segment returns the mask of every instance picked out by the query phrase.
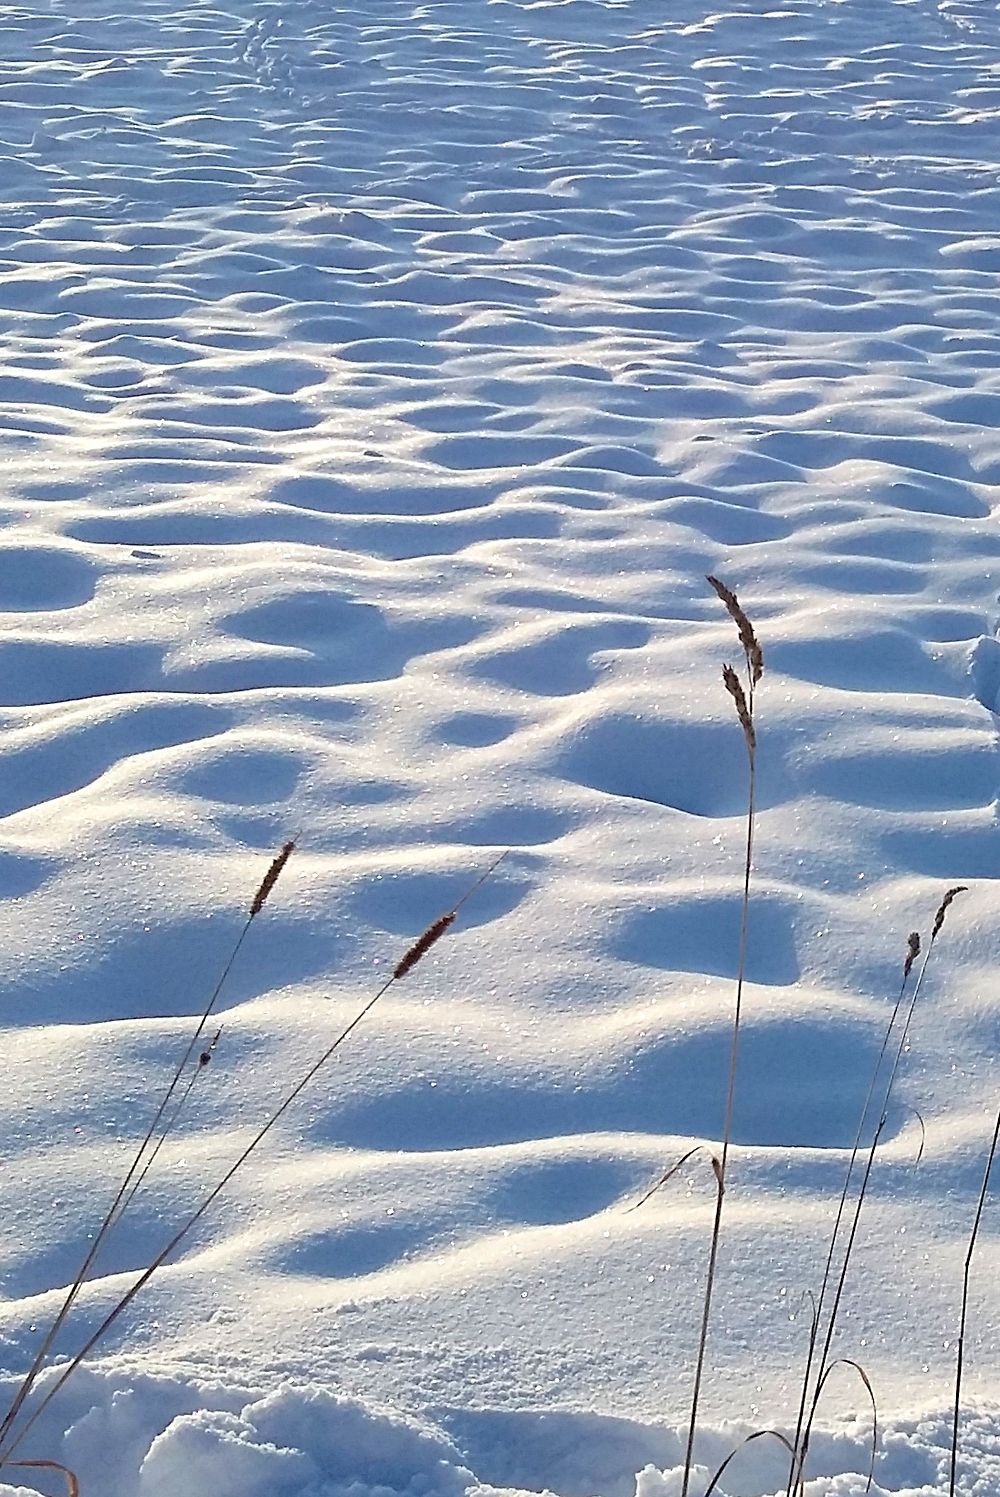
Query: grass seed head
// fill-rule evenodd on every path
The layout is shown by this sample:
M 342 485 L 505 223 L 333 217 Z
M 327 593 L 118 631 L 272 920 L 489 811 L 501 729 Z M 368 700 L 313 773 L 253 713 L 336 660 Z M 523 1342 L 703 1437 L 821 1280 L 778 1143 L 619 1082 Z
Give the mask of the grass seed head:
M 931 934 L 931 943 L 935 940 L 944 923 L 946 912 L 958 894 L 967 891 L 968 886 L 954 886 L 947 891 L 937 911 Z
M 295 846 L 295 842 L 291 840 L 284 844 L 280 851 L 273 860 L 258 889 L 250 908 L 250 919 L 254 918 L 260 911 L 275 885 Z
M 763 673 L 764 664 L 763 653 L 758 641 L 752 624 L 739 602 L 735 593 L 719 579 L 709 574 L 706 579 L 724 605 L 736 624 L 751 674 L 752 683 L 756 685 Z
M 219 1028 L 210 1042 L 199 1055 L 198 1064 L 199 1068 L 203 1068 L 208 1065 L 211 1060 L 222 1033 L 222 1029 Z
M 764 662 L 763 651 L 755 638 L 748 657 L 752 682 L 755 686 L 760 680 L 764 671 Z
M 920 951 L 920 939 L 919 932 L 913 931 L 908 937 L 908 944 L 907 955 L 904 964 L 904 979 L 909 977 L 914 962 Z
M 451 911 L 438 918 L 418 939 L 407 951 L 397 964 L 393 972 L 393 979 L 398 980 L 405 976 L 440 938 L 456 919 L 456 911 Z
M 756 746 L 755 732 L 745 693 L 737 673 L 733 667 L 727 664 L 723 668 L 723 680 L 727 690 L 733 699 L 749 750 L 752 754 Z

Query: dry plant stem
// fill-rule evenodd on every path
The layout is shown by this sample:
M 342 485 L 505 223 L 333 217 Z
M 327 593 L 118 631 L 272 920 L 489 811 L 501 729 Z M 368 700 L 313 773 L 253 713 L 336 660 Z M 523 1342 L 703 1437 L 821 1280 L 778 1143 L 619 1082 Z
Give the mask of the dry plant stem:
M 150 1171 L 164 1144 L 172 1132 L 191 1095 L 193 1088 L 204 1071 L 217 1045 L 222 1033 L 220 1028 L 200 1056 L 196 1065 L 190 1069 L 187 1082 L 179 1097 L 175 1100 L 170 1114 L 162 1128 L 155 1144 L 124 1198 L 118 1206 L 112 1225 L 116 1223 L 125 1212 Z
M 294 847 L 294 842 L 287 842 L 272 862 L 252 901 L 249 913 L 194 1031 L 144 1137 L 108 1210 L 52 1324 L 43 1339 L 32 1363 L 0 1425 L 0 1447 L 41 1370 L 56 1338 L 70 1313 L 82 1286 L 108 1236 L 137 1188 L 136 1176 L 145 1173 L 142 1162 L 232 970 L 254 920 L 274 886 Z M 154 1151 L 158 1151 L 162 1138 Z
M 874 1477 L 874 1471 L 877 1454 L 879 1425 L 878 1406 L 873 1386 L 869 1377 L 863 1366 L 852 1358 L 844 1357 L 835 1360 L 828 1365 L 818 1383 L 818 1397 L 821 1397 L 829 1377 L 838 1365 L 850 1367 L 857 1373 L 867 1392 L 872 1406 L 872 1428 L 871 1447 L 866 1486 L 866 1491 L 870 1490 Z
M 497 858 L 448 913 L 452 919 L 442 917 L 432 925 L 406 953 L 389 977 L 317 1059 L 274 1111 L 198 1207 L 166 1244 L 98 1326 L 31 1413 L 13 1439 L 0 1448 L 0 1467 L 7 1463 L 11 1455 L 71 1375 L 135 1298 L 155 1272 L 174 1251 L 207 1211 L 238 1171 L 318 1073 L 385 994 L 415 962 L 408 960 L 418 946 L 423 954 L 431 943 L 427 939 L 430 931 L 440 928 L 438 934 L 449 926 L 460 908 L 492 873 L 507 852 Z
M 688 1150 L 670 1167 L 661 1176 L 644 1194 L 641 1198 L 630 1207 L 626 1208 L 629 1212 L 639 1209 L 673 1177 L 693 1155 L 701 1150 L 704 1145 L 698 1144 Z
M 694 1460 L 694 1446 L 710 1323 L 714 1283 L 716 1273 L 725 1193 L 724 1172 L 720 1161 L 716 1176 L 717 1183 L 716 1204 L 710 1245 L 709 1260 L 706 1279 L 706 1290 L 703 1303 L 691 1407 L 685 1451 L 685 1460 L 682 1484 L 682 1497 L 687 1497 Z
M 786 1436 L 774 1429 L 763 1429 L 753 1433 L 745 1438 L 740 1443 L 725 1459 L 715 1472 L 706 1488 L 703 1497 L 711 1497 L 727 1468 L 744 1447 L 765 1436 L 778 1440 L 790 1454 L 795 1455 L 792 1447 Z
M 948 890 L 936 914 L 929 942 L 921 963 L 894 1055 L 885 1090 L 881 1118 L 867 1154 L 862 1180 L 855 1203 L 847 1241 L 837 1280 L 816 1375 L 816 1382 L 801 1440 L 797 1461 L 796 1489 L 801 1493 L 804 1487 L 804 1468 L 814 1419 L 829 1365 L 830 1350 L 865 1200 L 878 1146 L 887 1120 L 887 1110 L 909 1034 L 916 1005 L 920 995 L 929 962 L 944 921 L 946 912 L 957 895 L 966 891 L 965 886 L 956 886 Z
M 52 1460 L 36 1459 L 38 1460 L 22 1460 L 10 1462 L 11 1467 L 42 1469 L 57 1471 L 62 1475 L 66 1483 L 68 1497 L 80 1497 L 80 1488 L 78 1479 L 72 1470 L 64 1465 Z
M 744 885 L 736 997 L 731 1038 L 729 1070 L 721 1158 L 713 1158 L 717 1187 L 704 1299 L 703 1304 L 687 1438 L 681 1497 L 687 1497 L 693 1464 L 695 1436 L 707 1348 L 724 1206 L 726 1168 L 731 1137 L 735 1095 L 735 1084 L 742 1013 L 742 999 L 745 974 L 750 882 L 755 805 L 754 756 L 748 745 L 750 756 L 750 779 Z
M 949 1497 L 955 1497 L 957 1469 L 962 1383 L 964 1368 L 964 1352 L 967 1323 L 971 1266 L 988 1192 L 990 1179 L 1000 1139 L 1000 1111 L 998 1111 L 985 1167 L 975 1215 L 964 1263 L 962 1296 L 956 1362 L 955 1390 L 950 1458 L 949 1487 Z
M 688 1497 L 694 1457 L 694 1447 L 710 1325 L 724 1206 L 726 1173 L 732 1130 L 749 923 L 749 908 L 756 807 L 756 739 L 754 719 L 754 690 L 762 665 L 762 658 L 750 625 L 733 595 L 714 579 L 708 579 L 732 613 L 737 609 L 749 634 L 748 640 L 741 625 L 741 635 L 747 656 L 748 690 L 745 696 L 732 668 L 724 667 L 724 683 L 734 701 L 743 730 L 748 762 L 748 788 L 745 849 L 736 992 L 731 1038 L 722 1146 L 717 1171 L 717 1189 L 688 1427 L 681 1497 Z
M 814 1305 L 813 1321 L 808 1346 L 793 1444 L 794 1454 L 787 1485 L 789 1497 L 795 1482 L 797 1459 L 807 1408 L 813 1363 L 820 1324 L 833 1270 L 833 1263 L 844 1217 L 851 1182 L 860 1152 L 865 1126 L 869 1116 L 878 1080 L 902 1006 L 913 962 L 919 951 L 919 936 L 914 932 L 909 939 L 909 947 L 898 995 L 882 1040 L 858 1123 L 832 1231 L 818 1298 Z M 887 1098 L 883 1098 L 881 1112 L 885 1110 Z

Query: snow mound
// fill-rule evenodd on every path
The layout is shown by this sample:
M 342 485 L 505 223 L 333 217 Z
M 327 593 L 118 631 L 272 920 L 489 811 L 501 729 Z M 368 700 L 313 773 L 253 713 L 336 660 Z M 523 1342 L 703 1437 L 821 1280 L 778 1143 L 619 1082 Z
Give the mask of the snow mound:
M 282 1385 L 270 1391 L 196 1382 L 171 1376 L 125 1375 L 86 1371 L 67 1388 L 67 1397 L 33 1440 L 29 1458 L 59 1459 L 77 1472 L 84 1494 L 99 1493 L 107 1497 L 310 1497 L 459 1497 L 477 1483 L 456 1446 L 442 1431 L 412 1415 L 391 1412 L 332 1393 L 316 1385 Z M 15 1488 L 0 1487 L 0 1497 L 9 1497 Z M 46 1472 L 46 1491 L 53 1479 Z
M 685 1432 L 665 1425 L 564 1409 L 534 1410 L 447 1408 L 416 1415 L 339 1395 L 315 1383 L 286 1383 L 269 1390 L 164 1375 L 86 1369 L 68 1386 L 61 1416 L 44 1415 L 26 1458 L 61 1460 L 77 1473 L 85 1497 L 317 1497 L 668 1497 L 681 1497 Z M 775 1438 L 753 1439 L 755 1426 L 736 1421 L 700 1427 L 691 1494 L 699 1497 L 725 1459 L 737 1451 L 717 1489 L 721 1497 L 781 1497 L 787 1480 L 787 1453 Z M 947 1486 L 951 1415 L 938 1412 L 888 1424 L 881 1432 L 871 1497 L 930 1497 Z M 862 1418 L 813 1432 L 806 1497 L 860 1497 L 866 1490 L 871 1444 L 871 1427 Z M 1000 1409 L 981 1407 L 964 1417 L 960 1477 L 965 1492 L 1000 1490 Z M 51 1472 L 37 1486 L 0 1483 L 0 1497 L 24 1497 L 52 1489 Z
M 456 1496 L 467 1491 L 472 1480 L 446 1439 L 409 1418 L 391 1417 L 316 1388 L 282 1389 L 246 1404 L 238 1413 L 206 1408 L 178 1416 L 154 1439 L 139 1468 L 138 1497 L 179 1497 L 193 1488 L 225 1497 L 269 1494 L 273 1497 L 393 1497 L 397 1494 Z

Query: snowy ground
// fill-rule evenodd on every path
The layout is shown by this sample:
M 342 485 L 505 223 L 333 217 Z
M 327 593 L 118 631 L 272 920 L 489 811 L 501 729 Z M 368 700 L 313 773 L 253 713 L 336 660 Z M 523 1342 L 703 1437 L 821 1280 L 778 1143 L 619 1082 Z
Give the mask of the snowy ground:
M 662 1169 L 699 1139 L 719 1139 L 736 957 L 745 775 L 740 733 L 718 678 L 736 635 L 703 577 L 712 570 L 739 589 L 768 653 L 758 704 L 762 808 L 729 1202 L 704 1403 L 706 1464 L 763 1422 L 790 1427 L 806 1328 L 801 1293 L 816 1285 L 844 1163 L 912 927 L 925 931 L 946 886 L 964 882 L 929 972 L 862 1232 L 836 1350 L 864 1362 L 887 1424 L 876 1476 L 881 1492 L 943 1491 L 960 1269 L 996 1092 L 1000 529 L 993 506 L 1000 469 L 1000 5 L 988 0 L 737 0 L 718 12 L 702 0 L 233 0 L 35 0 L 0 7 L 0 944 L 4 953 L 0 1374 L 15 1387 L 125 1167 L 275 849 L 290 835 L 301 844 L 249 938 L 220 1004 L 223 1036 L 194 1103 L 85 1292 L 65 1352 L 97 1321 L 417 935 L 509 847 L 445 941 L 380 1004 L 35 1429 L 31 1453 L 71 1463 L 87 1497 L 375 1497 L 547 1490 L 568 1496 L 675 1496 L 714 1189 L 703 1156 L 640 1211 L 627 1210 Z M 962 1491 L 1000 1489 L 998 1221 L 988 1210 L 974 1278 Z M 869 1407 L 848 1375 L 830 1385 L 810 1497 L 862 1492 Z M 783 1491 L 782 1455 L 762 1442 L 732 1469 L 731 1494 Z

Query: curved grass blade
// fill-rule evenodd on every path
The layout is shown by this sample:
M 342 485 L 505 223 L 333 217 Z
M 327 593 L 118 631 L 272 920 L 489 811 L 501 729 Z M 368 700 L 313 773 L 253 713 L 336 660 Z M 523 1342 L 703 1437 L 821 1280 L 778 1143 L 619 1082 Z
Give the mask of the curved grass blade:
M 771 1437 L 779 1441 L 794 1459 L 795 1452 L 791 1443 L 781 1432 L 773 1429 L 764 1429 L 755 1432 L 744 1439 L 726 1458 L 715 1472 L 702 1497 L 711 1497 L 728 1466 L 746 1446 L 759 1439 L 766 1437 Z
M 690 1149 L 667 1170 L 644 1194 L 638 1201 L 626 1209 L 628 1213 L 637 1210 L 656 1194 L 683 1166 L 690 1158 L 704 1148 L 704 1144 L 697 1144 Z
M 873 1483 L 878 1441 L 878 1406 L 873 1386 L 867 1373 L 860 1363 L 848 1357 L 841 1357 L 830 1363 L 825 1369 L 819 1381 L 816 1400 L 817 1404 L 822 1394 L 829 1377 L 838 1365 L 845 1365 L 856 1371 L 868 1394 L 872 1407 L 872 1428 L 871 1451 L 866 1483 L 866 1491 L 870 1490 Z M 800 1492 L 804 1485 L 804 1466 L 800 1465 L 798 1478 Z M 811 1433 L 812 1418 L 816 1410 L 814 1405 L 810 1419 L 809 1433 Z
M 45 1469 L 57 1471 L 63 1476 L 66 1482 L 68 1497 L 80 1497 L 80 1487 L 78 1479 L 72 1470 L 66 1466 L 53 1460 L 37 1459 L 32 1460 L 24 1459 L 4 1463 L 12 1467 L 25 1468 Z

